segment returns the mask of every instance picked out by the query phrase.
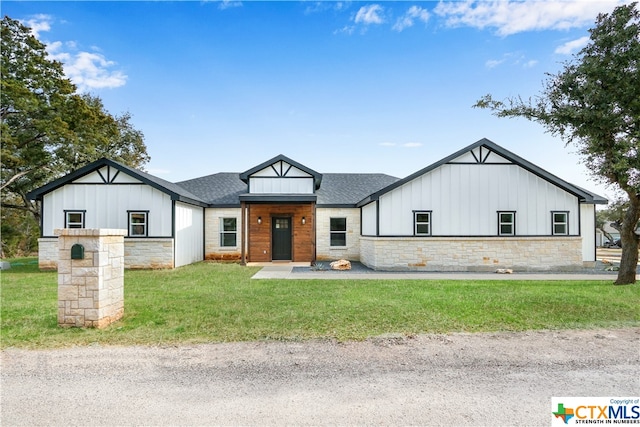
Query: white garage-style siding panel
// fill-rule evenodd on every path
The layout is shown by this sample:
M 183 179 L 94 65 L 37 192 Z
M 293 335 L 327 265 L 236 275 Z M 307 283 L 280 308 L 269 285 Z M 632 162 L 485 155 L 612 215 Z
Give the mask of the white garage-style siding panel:
M 569 211 L 569 231 L 571 235 L 579 235 L 579 202 L 577 197 L 517 165 L 503 163 L 499 164 L 445 164 L 414 179 L 380 196 L 380 236 L 413 236 L 413 211 L 423 210 L 432 212 L 432 236 L 497 236 L 497 211 L 516 211 L 516 235 L 542 236 L 551 234 L 551 211 Z
M 587 204 L 582 204 L 580 207 L 581 211 L 580 224 L 582 239 L 582 244 L 583 262 L 591 264 L 595 266 L 596 256 L 596 240 L 595 217 L 595 205 Z
M 172 202 L 169 195 L 145 184 L 84 184 L 68 184 L 50 192 L 43 196 L 43 223 L 42 232 L 43 236 L 53 236 L 53 230 L 57 228 L 65 228 L 65 210 L 74 210 L 85 211 L 85 228 L 113 228 L 128 229 L 128 211 L 135 210 L 148 211 L 148 237 L 172 237 Z
M 376 236 L 376 222 L 377 202 L 372 202 L 362 207 L 362 235 L 367 236 Z
M 204 260 L 203 248 L 204 224 L 203 219 L 203 215 L 204 208 L 187 204 L 180 202 L 175 202 L 175 267 L 178 267 L 200 261 Z

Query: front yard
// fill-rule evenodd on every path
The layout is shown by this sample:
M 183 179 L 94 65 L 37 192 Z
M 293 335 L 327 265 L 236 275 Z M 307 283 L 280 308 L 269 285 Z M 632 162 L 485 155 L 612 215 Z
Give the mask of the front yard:
M 169 345 L 189 343 L 267 340 L 298 340 L 317 339 L 360 340 L 379 335 L 460 332 L 639 327 L 640 323 L 640 286 L 613 286 L 610 281 L 566 282 L 556 281 L 502 281 L 335 280 L 250 280 L 258 268 L 243 267 L 235 264 L 200 263 L 173 270 L 125 271 L 125 317 L 104 330 L 66 329 L 57 327 L 57 273 L 39 272 L 32 260 L 18 260 L 20 265 L 1 272 L 1 347 L 47 348 L 97 344 L 110 345 Z

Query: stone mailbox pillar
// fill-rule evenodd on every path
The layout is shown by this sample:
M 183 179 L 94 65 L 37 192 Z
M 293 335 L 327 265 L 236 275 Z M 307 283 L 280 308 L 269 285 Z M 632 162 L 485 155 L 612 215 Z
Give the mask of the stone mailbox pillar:
M 93 327 L 102 328 L 121 318 L 124 312 L 124 237 L 128 231 L 119 229 L 57 229 L 53 232 L 58 236 L 59 255 L 58 260 L 58 325 L 65 327 Z

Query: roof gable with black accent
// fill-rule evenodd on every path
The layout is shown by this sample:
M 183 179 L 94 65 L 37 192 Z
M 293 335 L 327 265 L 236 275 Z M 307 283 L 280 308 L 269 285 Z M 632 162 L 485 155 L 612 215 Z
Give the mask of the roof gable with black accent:
M 595 204 L 608 204 L 607 199 L 567 182 L 487 139 L 484 138 L 476 142 L 394 183 L 360 200 L 356 205 L 360 207 L 377 200 L 383 195 L 445 164 L 515 164 L 554 185 L 576 196 L 580 203 Z
M 179 185 L 162 179 L 112 160 L 106 158 L 102 158 L 81 168 L 28 193 L 27 197 L 32 200 L 41 200 L 44 195 L 57 189 L 65 185 L 70 184 L 106 166 L 115 169 L 133 177 L 141 182 L 169 195 L 173 201 L 174 200 L 203 207 L 208 205 L 200 198 Z M 118 184 L 108 179 L 103 183 L 116 185 Z

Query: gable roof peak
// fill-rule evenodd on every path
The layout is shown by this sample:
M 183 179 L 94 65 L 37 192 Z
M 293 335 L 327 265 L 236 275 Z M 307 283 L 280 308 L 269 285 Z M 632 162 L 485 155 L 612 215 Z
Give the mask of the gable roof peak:
M 250 176 L 259 171 L 281 161 L 283 161 L 307 173 L 313 177 L 315 189 L 319 189 L 322 179 L 322 174 L 319 173 L 309 168 L 282 154 L 280 154 L 244 172 L 239 174 L 240 179 L 247 184 Z

